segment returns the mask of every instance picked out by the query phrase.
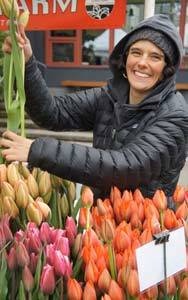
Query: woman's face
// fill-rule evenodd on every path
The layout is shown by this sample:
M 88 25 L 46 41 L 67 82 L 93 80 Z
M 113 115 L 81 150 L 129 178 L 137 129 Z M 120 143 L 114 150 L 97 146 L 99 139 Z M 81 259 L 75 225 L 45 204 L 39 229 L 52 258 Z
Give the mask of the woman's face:
M 126 72 L 128 80 L 130 84 L 130 91 L 131 91 L 137 94 L 141 94 L 148 93 L 156 84 L 159 81 L 163 78 L 163 70 L 165 66 L 165 59 L 163 51 L 150 41 L 144 40 L 139 41 L 132 44 L 129 50 L 126 63 Z

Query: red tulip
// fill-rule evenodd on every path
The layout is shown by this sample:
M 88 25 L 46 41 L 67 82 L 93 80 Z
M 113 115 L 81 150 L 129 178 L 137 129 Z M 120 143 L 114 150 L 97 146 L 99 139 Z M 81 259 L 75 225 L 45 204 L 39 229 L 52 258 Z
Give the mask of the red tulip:
M 54 267 L 51 266 L 47 264 L 43 268 L 40 283 L 40 289 L 41 289 L 43 293 L 48 294 L 53 294 L 53 293 L 55 289 L 56 284 L 55 282 L 55 278 Z
M 71 300 L 82 300 L 82 295 L 83 293 L 80 285 L 75 279 L 69 278 L 67 284 L 67 291 L 68 299 Z

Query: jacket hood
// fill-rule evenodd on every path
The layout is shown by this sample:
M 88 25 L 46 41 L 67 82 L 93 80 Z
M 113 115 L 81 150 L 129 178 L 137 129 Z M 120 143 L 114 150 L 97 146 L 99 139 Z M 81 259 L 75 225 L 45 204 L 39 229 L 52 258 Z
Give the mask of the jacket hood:
M 177 55 L 175 65 L 176 70 L 177 70 L 180 64 L 183 54 L 183 48 L 182 41 L 177 29 L 173 23 L 171 21 L 167 15 L 158 14 L 146 19 L 145 19 L 138 24 L 133 30 L 126 34 L 124 38 L 123 37 L 115 47 L 110 56 L 109 63 L 112 71 L 113 73 L 113 64 L 117 64 L 122 62 L 122 58 L 126 44 L 129 40 L 133 33 L 134 33 L 141 29 L 146 28 L 150 28 L 161 32 L 169 38 L 170 38 L 176 48 L 177 52 L 176 50 Z

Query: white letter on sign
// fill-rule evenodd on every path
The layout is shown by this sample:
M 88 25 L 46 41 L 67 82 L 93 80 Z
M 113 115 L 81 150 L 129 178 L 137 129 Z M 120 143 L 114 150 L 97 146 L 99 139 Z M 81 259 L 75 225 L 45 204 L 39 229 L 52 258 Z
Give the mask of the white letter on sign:
M 48 14 L 49 10 L 48 3 L 48 1 L 44 0 L 35 0 L 33 6 L 33 14 L 37 14 L 39 13 L 38 9 L 38 5 L 41 4 L 42 4 L 43 8 L 43 14 Z
M 28 10 L 28 8 L 25 0 L 21 0 L 20 3 L 22 5 L 19 5 L 19 8 L 23 10 Z
M 62 10 L 63 13 L 71 2 L 72 2 L 71 8 L 71 12 L 76 12 L 77 4 L 77 0 L 66 0 L 65 4 L 62 0 L 54 0 L 53 3 L 53 13 L 56 13 L 57 9 L 57 2 Z

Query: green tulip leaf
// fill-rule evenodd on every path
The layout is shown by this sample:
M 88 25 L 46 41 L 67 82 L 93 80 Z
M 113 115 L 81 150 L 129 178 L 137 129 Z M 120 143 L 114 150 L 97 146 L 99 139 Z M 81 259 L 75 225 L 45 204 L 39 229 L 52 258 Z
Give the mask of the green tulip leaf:
M 7 114 L 8 118 L 7 123 L 7 128 L 12 131 L 17 132 L 18 129 L 20 125 L 20 109 L 19 102 L 18 100 L 14 100 L 11 104 L 10 108 L 8 110 Z
M 20 283 L 18 295 L 18 300 L 26 300 L 25 291 L 24 290 L 24 286 L 22 281 L 21 279 Z
M 7 264 L 6 259 L 4 254 L 3 252 L 1 259 L 2 257 L 1 261 L 0 274 L 0 299 L 2 300 L 6 300 L 8 292 L 8 284 L 6 276 L 7 268 Z

